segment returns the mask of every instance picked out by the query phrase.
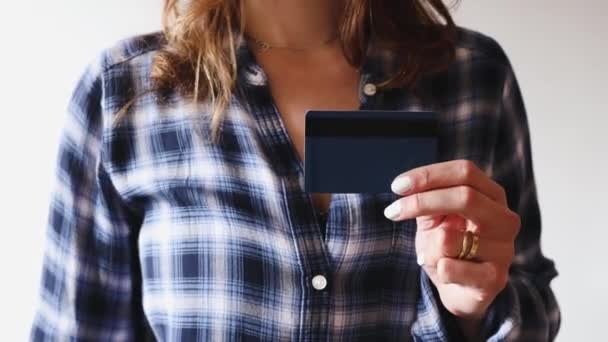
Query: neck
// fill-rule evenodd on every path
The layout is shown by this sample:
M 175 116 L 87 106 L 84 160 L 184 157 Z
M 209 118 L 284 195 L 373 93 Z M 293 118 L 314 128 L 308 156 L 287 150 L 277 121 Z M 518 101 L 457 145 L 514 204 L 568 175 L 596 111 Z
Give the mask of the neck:
M 266 42 L 272 45 L 281 46 L 297 47 L 318 45 L 334 36 L 337 30 L 342 1 L 336 0 L 245 0 L 243 6 L 246 27 L 245 33 L 255 39 Z

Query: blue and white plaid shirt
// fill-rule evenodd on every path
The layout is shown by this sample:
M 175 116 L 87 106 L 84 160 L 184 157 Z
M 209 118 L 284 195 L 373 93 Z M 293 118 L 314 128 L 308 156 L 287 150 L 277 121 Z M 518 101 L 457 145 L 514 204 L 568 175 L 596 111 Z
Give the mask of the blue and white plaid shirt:
M 203 114 L 210 105 L 188 106 L 188 101 L 175 94 L 162 106 L 151 92 L 137 99 L 130 112 L 119 125 L 111 126 L 116 112 L 135 95 L 149 89 L 152 58 L 164 42 L 160 31 L 127 38 L 104 50 L 84 72 L 72 95 L 57 157 L 56 184 L 51 197 L 39 303 L 31 332 L 32 341 L 102 340 L 217 341 L 229 340 L 266 341 L 437 341 L 462 340 L 454 317 L 443 307 L 432 283 L 416 262 L 414 243 L 416 220 L 393 222 L 385 218 L 382 210 L 399 196 L 392 194 L 335 194 L 332 199 L 326 233 L 322 235 L 310 194 L 303 192 L 303 168 L 271 98 L 265 75 L 244 42 L 237 48 L 239 76 L 234 97 L 228 108 L 219 146 L 208 141 L 209 123 Z M 397 64 L 391 55 L 372 52 L 361 73 L 360 88 L 361 109 L 422 110 L 439 112 L 440 127 L 439 154 L 441 160 L 472 159 L 506 190 L 509 206 L 523 219 L 509 282 L 493 303 L 482 327 L 488 340 L 552 340 L 560 326 L 560 312 L 549 283 L 557 274 L 552 261 L 542 255 L 539 242 L 541 222 L 533 172 L 527 116 L 515 76 L 503 49 L 488 36 L 460 28 L 456 59 L 447 71 L 422 80 L 417 93 L 396 89 L 364 92 L 365 84 L 377 82 Z M 311 280 L 320 274 L 328 281 L 325 285 Z

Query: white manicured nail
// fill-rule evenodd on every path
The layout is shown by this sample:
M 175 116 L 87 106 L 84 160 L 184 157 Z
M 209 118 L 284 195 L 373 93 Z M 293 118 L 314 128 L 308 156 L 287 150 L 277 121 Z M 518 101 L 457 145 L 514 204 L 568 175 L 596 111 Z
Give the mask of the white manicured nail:
M 391 190 L 395 193 L 399 194 L 404 192 L 410 189 L 412 185 L 412 182 L 410 177 L 405 176 L 403 177 L 398 177 L 392 182 L 391 186 Z
M 392 220 L 396 219 L 400 214 L 401 210 L 401 206 L 399 201 L 396 201 L 392 203 L 392 204 L 385 208 L 384 213 L 385 217 Z
M 417 263 L 419 266 L 423 266 L 424 264 L 424 255 L 421 253 L 417 255 Z

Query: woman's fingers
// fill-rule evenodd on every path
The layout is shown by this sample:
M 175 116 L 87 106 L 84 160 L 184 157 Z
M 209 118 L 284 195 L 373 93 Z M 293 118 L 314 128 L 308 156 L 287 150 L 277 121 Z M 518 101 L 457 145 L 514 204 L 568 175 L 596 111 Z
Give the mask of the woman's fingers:
M 424 232 L 418 232 L 418 234 L 422 234 L 419 238 L 418 254 L 419 258 L 418 262 L 433 266 L 437 264 L 441 258 L 457 258 L 463 249 L 463 245 L 465 234 L 463 230 L 445 226 Z M 477 248 L 473 261 L 488 261 L 505 262 L 512 259 L 514 251 L 511 243 L 507 243 L 488 238 L 479 237 Z
M 419 230 L 425 230 L 432 229 L 443 224 L 447 223 L 451 225 L 451 223 L 446 221 L 446 219 L 450 219 L 455 216 L 441 215 L 434 216 L 430 215 L 426 216 L 420 216 L 416 218 L 417 228 Z
M 392 190 L 397 194 L 404 195 L 436 189 L 456 186 L 461 185 L 466 185 L 474 189 L 492 199 L 506 206 L 507 203 L 505 191 L 501 186 L 489 177 L 471 161 L 460 159 L 428 165 L 413 169 L 401 174 L 395 178 L 391 186 Z
M 454 187 L 431 190 L 400 198 L 387 207 L 384 212 L 385 216 L 394 221 L 398 221 L 426 215 L 435 215 L 456 214 L 461 215 L 475 223 L 479 228 L 478 234 L 498 239 L 510 239 L 516 235 L 519 227 L 519 216 L 515 213 L 472 188 L 464 185 Z
M 438 261 L 434 274 L 436 278 L 440 283 L 447 284 L 456 284 L 481 290 L 488 293 L 492 293 L 503 288 L 508 280 L 508 273 L 498 269 L 497 264 L 489 262 L 474 263 L 462 260 L 447 258 L 443 258 Z

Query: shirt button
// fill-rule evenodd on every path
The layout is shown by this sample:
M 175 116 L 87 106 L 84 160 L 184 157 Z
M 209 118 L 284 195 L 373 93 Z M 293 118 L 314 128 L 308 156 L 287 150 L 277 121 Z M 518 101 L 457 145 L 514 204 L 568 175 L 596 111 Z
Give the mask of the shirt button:
M 247 73 L 247 79 L 251 84 L 256 85 L 264 85 L 266 80 L 266 77 L 264 71 L 260 68 L 262 67 L 256 67 L 251 71 Z
M 375 95 L 377 90 L 377 88 L 375 84 L 371 83 L 368 83 L 364 85 L 363 91 L 366 95 L 371 96 Z
M 261 85 L 263 82 L 263 76 L 260 72 L 256 72 L 252 74 L 251 73 L 250 79 L 251 83 L 255 84 L 256 85 Z
M 322 275 L 317 275 L 312 278 L 312 284 L 313 288 L 320 291 L 321 290 L 325 289 L 327 285 L 327 279 Z

